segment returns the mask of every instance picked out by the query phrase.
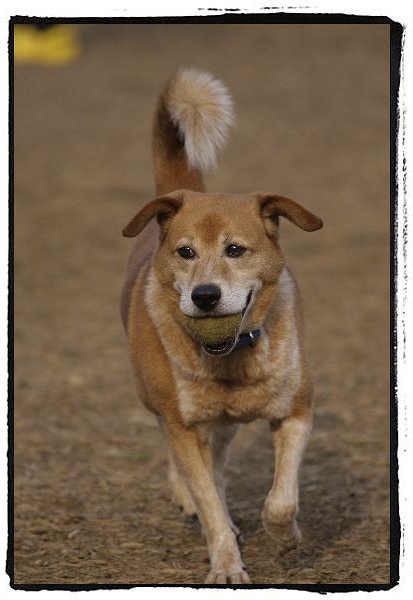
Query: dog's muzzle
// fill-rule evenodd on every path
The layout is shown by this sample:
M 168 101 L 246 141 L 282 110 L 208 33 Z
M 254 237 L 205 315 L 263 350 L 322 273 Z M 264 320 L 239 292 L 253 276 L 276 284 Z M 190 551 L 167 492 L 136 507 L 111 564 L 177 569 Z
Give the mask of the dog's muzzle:
M 224 315 L 216 316 L 210 315 L 203 317 L 190 317 L 185 315 L 184 320 L 185 327 L 194 338 L 201 343 L 204 350 L 207 354 L 214 355 L 225 355 L 231 352 L 236 345 L 244 315 L 251 300 L 252 294 L 251 290 L 248 295 L 244 309 L 239 313 L 231 315 Z

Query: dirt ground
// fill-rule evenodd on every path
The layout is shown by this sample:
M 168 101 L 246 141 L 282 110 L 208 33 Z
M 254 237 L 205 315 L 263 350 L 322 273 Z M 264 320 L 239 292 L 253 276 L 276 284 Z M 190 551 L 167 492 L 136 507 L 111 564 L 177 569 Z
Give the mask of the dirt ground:
M 282 223 L 282 243 L 290 266 L 298 279 L 304 299 L 308 352 L 316 386 L 314 431 L 302 469 L 300 516 L 304 542 L 295 554 L 279 560 L 259 520 L 264 498 L 272 483 L 273 455 L 267 423 L 259 421 L 247 426 L 234 442 L 229 469 L 229 506 L 244 535 L 243 558 L 254 584 L 338 583 L 389 583 L 389 28 L 385 25 L 85 25 L 77 27 L 84 51 L 78 61 L 63 67 L 15 66 L 15 535 L 14 580 L 16 584 L 153 584 L 202 583 L 208 570 L 206 545 L 197 526 L 184 521 L 169 499 L 166 477 L 166 454 L 156 422 L 136 397 L 117 305 L 129 243 L 119 233 L 134 213 L 153 196 L 150 136 L 155 99 L 165 79 L 181 64 L 209 70 L 227 83 L 236 102 L 237 124 L 218 170 L 207 177 L 210 191 L 271 191 L 292 197 L 323 218 L 326 227 L 312 235 Z

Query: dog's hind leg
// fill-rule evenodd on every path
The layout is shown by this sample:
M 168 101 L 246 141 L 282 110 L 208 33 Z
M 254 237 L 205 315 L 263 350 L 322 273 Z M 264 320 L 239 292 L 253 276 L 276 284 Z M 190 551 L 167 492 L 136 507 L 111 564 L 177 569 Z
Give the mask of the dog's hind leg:
M 234 424 L 230 425 L 216 425 L 213 430 L 212 443 L 213 467 L 214 475 L 216 486 L 222 502 L 223 507 L 227 515 L 231 528 L 238 537 L 240 531 L 238 527 L 233 523 L 228 510 L 226 498 L 226 485 L 227 481 L 225 475 L 225 467 L 227 462 L 229 446 L 240 427 L 240 424 Z
M 164 421 L 164 431 L 168 442 L 174 454 L 178 466 L 184 477 L 195 503 L 198 516 L 205 532 L 211 566 L 211 569 L 206 579 L 206 583 L 212 584 L 241 583 L 249 583 L 250 581 L 242 562 L 235 535 L 231 528 L 214 480 L 211 470 L 212 464 L 212 454 L 207 440 L 197 431 L 185 429 L 177 420 Z
M 196 518 L 196 508 L 188 487 L 182 477 L 177 468 L 173 454 L 170 448 L 168 446 L 168 478 L 171 491 L 172 500 L 182 511 L 186 517 Z
M 166 439 L 168 458 L 168 478 L 172 502 L 181 509 L 184 515 L 193 519 L 196 517 L 196 508 L 188 487 L 178 469 L 173 453 Z M 160 430 L 165 437 L 163 421 L 162 417 L 158 416 L 157 418 Z

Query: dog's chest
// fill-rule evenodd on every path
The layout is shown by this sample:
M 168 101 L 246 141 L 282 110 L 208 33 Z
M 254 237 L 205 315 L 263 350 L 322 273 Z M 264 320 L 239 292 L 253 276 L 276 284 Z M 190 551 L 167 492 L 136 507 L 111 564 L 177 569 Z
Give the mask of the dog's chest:
M 270 361 L 266 353 L 262 356 L 262 360 L 256 360 L 255 364 L 246 365 L 244 370 L 240 362 L 234 371 L 222 377 L 223 373 L 215 377 L 201 371 L 196 378 L 177 377 L 176 381 L 179 400 L 179 408 L 183 421 L 187 426 L 209 422 L 219 419 L 247 422 L 258 418 L 281 419 L 288 415 L 291 409 L 292 400 L 300 385 L 301 373 L 298 353 L 292 348 L 287 348 Z

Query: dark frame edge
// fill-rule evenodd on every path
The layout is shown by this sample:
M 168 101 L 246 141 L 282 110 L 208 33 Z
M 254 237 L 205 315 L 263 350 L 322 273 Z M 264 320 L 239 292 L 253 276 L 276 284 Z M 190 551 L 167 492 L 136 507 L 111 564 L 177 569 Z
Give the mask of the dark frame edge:
M 69 24 L 102 24 L 106 23 L 121 24 L 215 24 L 272 24 L 376 24 L 399 25 L 387 16 L 375 16 L 338 13 L 312 13 L 270 12 L 278 7 L 267 6 L 262 8 L 270 11 L 261 13 L 244 13 L 237 9 L 232 12 L 227 12 L 231 9 L 199 8 L 198 11 L 227 11 L 220 14 L 204 14 L 185 16 L 172 16 L 116 17 L 42 17 L 26 15 L 14 15 L 10 17 L 11 24 L 56 24 L 60 23 Z
M 12 377 L 14 370 L 13 347 L 14 339 L 13 316 L 14 294 L 13 276 L 14 258 L 14 98 L 14 68 L 13 59 L 14 49 L 13 28 L 15 24 L 30 24 L 38 22 L 67 23 L 134 23 L 138 24 L 153 23 L 234 23 L 301 23 L 316 24 L 320 21 L 327 24 L 341 23 L 356 24 L 390 24 L 390 215 L 391 219 L 390 236 L 391 253 L 390 258 L 390 335 L 391 349 L 390 378 L 391 382 L 390 407 L 390 464 L 391 476 L 390 499 L 390 584 L 300 584 L 288 586 L 278 585 L 222 586 L 218 587 L 257 589 L 283 589 L 317 591 L 321 593 L 338 592 L 388 590 L 398 585 L 400 580 L 399 566 L 401 529 L 399 511 L 398 484 L 398 430 L 396 382 L 397 378 L 397 359 L 395 349 L 397 345 L 396 298 L 397 265 L 395 248 L 397 208 L 401 194 L 397 182 L 397 166 L 400 159 L 397 155 L 397 142 L 400 123 L 398 103 L 401 75 L 402 44 L 404 29 L 403 25 L 384 16 L 376 17 L 338 14 L 288 13 L 268 13 L 252 14 L 235 12 L 219 15 L 192 17 L 87 17 L 83 18 L 11 16 L 9 22 L 8 52 L 9 56 L 9 220 L 8 321 L 8 412 L 7 416 L 8 438 L 7 466 L 8 472 L 8 537 L 5 573 L 10 577 L 10 587 L 15 590 L 37 591 L 44 590 L 66 590 L 129 589 L 137 587 L 186 587 L 200 589 L 216 586 L 171 584 L 167 585 L 121 584 L 60 584 L 15 584 L 14 579 L 14 560 L 13 556 L 14 542 L 13 526 L 14 520 L 14 493 L 13 489 L 14 473 L 13 455 L 14 441 L 14 390 Z
M 5 571 L 10 578 L 10 585 L 13 589 L 14 583 L 14 475 L 14 383 L 13 377 L 14 373 L 14 251 L 14 63 L 13 59 L 14 53 L 14 42 L 12 17 L 9 21 L 8 51 L 9 67 L 8 72 L 9 76 L 8 129 L 8 141 L 9 145 L 8 154 L 9 167 L 8 188 L 9 195 L 8 216 L 9 235 L 8 244 L 8 298 L 7 315 L 8 321 L 7 325 L 8 335 L 7 353 L 8 357 L 7 364 L 7 384 L 8 390 L 7 427 L 8 447 L 7 451 L 8 499 L 7 513 L 8 521 L 6 565 Z
M 391 384 L 390 391 L 390 578 L 391 586 L 394 587 L 399 584 L 400 576 L 399 564 L 400 558 L 400 540 L 401 530 L 399 510 L 399 479 L 398 470 L 399 466 L 397 454 L 398 450 L 398 425 L 397 394 L 396 390 L 397 382 L 397 345 L 398 341 L 397 328 L 397 306 L 396 295 L 398 270 L 396 241 L 397 237 L 397 215 L 401 192 L 398 185 L 397 176 L 401 158 L 398 155 L 397 144 L 400 133 L 399 97 L 401 74 L 402 46 L 404 28 L 401 23 L 392 22 L 390 28 L 390 380 Z

